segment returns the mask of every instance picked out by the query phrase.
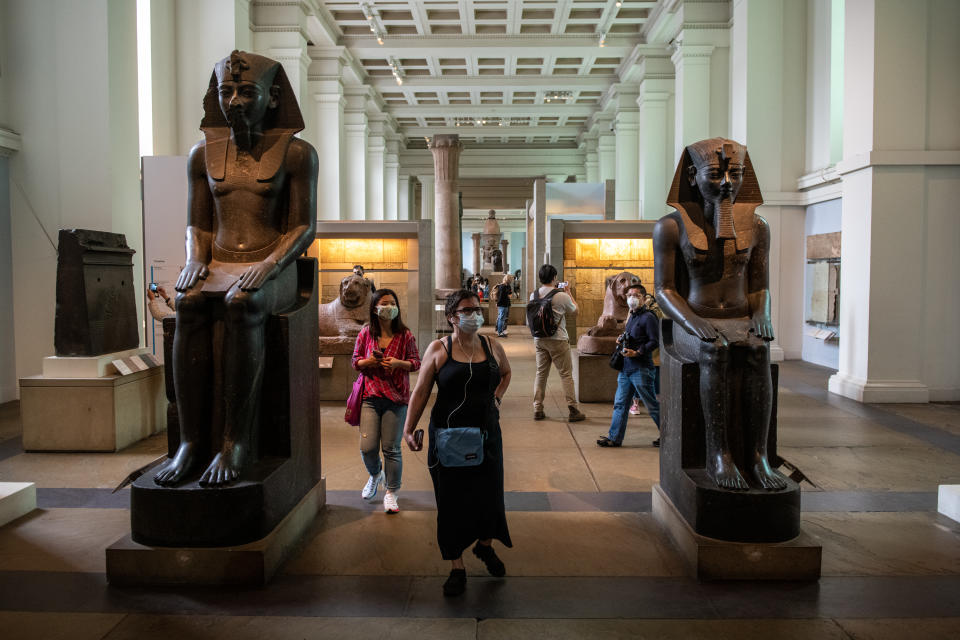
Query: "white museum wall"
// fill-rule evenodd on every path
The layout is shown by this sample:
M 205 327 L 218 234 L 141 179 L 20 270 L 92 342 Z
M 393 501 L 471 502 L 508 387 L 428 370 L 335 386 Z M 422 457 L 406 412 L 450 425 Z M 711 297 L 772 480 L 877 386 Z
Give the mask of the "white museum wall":
M 836 199 L 808 206 L 806 211 L 804 237 L 820 234 L 840 232 L 842 208 L 841 199 Z M 833 369 L 837 369 L 839 365 L 839 345 L 835 342 L 827 342 L 808 335 L 805 330 L 802 336 L 802 360 Z M 805 324 L 806 318 L 809 317 L 811 296 L 813 289 L 813 284 L 804 271 L 804 312 L 803 317 L 805 329 L 814 325 Z M 840 304 L 844 304 L 842 290 Z
M 143 292 L 137 106 L 136 3 L 87 0 L 67 3 L 31 0 L 9 0 L 5 5 L 7 24 L 16 26 L 3 34 L 5 91 L 10 97 L 7 118 L 9 126 L 21 134 L 22 149 L 10 159 L 14 326 L 18 377 L 40 373 L 42 357 L 53 354 L 56 266 L 55 239 L 60 228 L 84 228 L 122 233 L 137 253 L 134 257 L 134 281 L 140 315 Z
M 11 231 L 9 165 L 8 158 L 0 156 L 0 300 L 5 301 L 0 306 L 0 404 L 17 398 L 17 381 L 15 364 L 14 321 L 13 307 L 10 303 L 13 297 L 12 240 Z

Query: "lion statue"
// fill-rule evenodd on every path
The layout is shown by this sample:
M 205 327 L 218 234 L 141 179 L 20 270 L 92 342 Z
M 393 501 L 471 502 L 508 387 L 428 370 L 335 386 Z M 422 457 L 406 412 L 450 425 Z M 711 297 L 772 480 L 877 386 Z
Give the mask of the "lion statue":
M 618 274 L 607 277 L 605 281 L 605 290 L 602 313 L 599 318 L 597 324 L 578 339 L 577 347 L 580 353 L 593 354 L 611 354 L 614 350 L 616 343 L 616 338 L 624 331 L 625 323 L 629 313 L 629 309 L 626 302 L 626 290 L 631 286 L 640 283 L 640 278 L 634 274 L 625 271 Z
M 320 305 L 319 314 L 320 353 L 325 355 L 344 354 L 352 354 L 356 338 L 362 326 L 369 321 L 369 308 L 371 296 L 371 287 L 368 280 L 355 274 L 350 274 L 341 280 L 338 297 L 331 301 Z

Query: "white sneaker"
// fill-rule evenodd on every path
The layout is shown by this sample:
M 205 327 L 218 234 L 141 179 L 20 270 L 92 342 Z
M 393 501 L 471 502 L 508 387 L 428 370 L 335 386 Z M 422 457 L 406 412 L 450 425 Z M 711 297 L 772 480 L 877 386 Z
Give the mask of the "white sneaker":
M 362 499 L 369 500 L 373 499 L 376 495 L 380 484 L 384 482 L 384 473 L 382 469 L 379 474 L 375 476 L 371 475 L 361 493 Z
M 384 496 L 383 504 L 385 512 L 389 514 L 395 514 L 400 511 L 397 500 L 396 493 L 388 490 Z

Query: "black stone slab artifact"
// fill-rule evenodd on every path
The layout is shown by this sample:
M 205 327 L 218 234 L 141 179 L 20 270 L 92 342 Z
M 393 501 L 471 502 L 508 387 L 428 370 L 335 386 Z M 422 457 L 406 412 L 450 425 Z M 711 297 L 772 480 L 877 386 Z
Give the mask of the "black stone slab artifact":
M 78 229 L 63 229 L 59 231 L 55 326 L 55 352 L 57 356 L 93 356 L 138 348 L 140 341 L 137 322 L 136 300 L 133 282 L 133 249 L 127 246 L 124 234 Z
M 170 351 L 178 422 L 170 432 L 172 457 L 155 472 L 134 482 L 131 499 L 133 540 L 145 544 L 165 546 L 219 546 L 240 544 L 264 537 L 319 480 L 317 331 L 317 265 L 314 259 L 298 259 L 315 237 L 318 156 L 311 145 L 293 136 L 304 127 L 295 96 L 279 62 L 257 55 L 238 51 L 216 64 L 204 102 L 205 115 L 201 125 L 205 139 L 192 149 L 188 162 L 187 262 L 177 282 L 176 327 Z
M 729 541 L 773 542 L 790 539 L 799 534 L 800 508 L 799 487 L 770 466 L 776 459 L 775 378 L 770 362 L 769 341 L 773 339 L 768 278 L 770 227 L 754 210 L 763 202 L 746 147 L 730 140 L 715 137 L 686 147 L 671 186 L 668 202 L 676 211 L 661 218 L 654 230 L 656 298 L 667 317 L 662 321 L 662 365 L 664 401 L 662 409 L 661 487 L 698 534 Z

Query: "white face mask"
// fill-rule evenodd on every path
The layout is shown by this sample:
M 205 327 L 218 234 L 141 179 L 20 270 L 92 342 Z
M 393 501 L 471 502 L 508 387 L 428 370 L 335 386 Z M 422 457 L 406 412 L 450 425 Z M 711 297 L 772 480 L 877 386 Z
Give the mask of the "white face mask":
M 385 319 L 392 320 L 396 318 L 399 312 L 397 306 L 390 304 L 385 305 L 381 305 L 377 307 L 377 313 L 379 317 Z
M 483 315 L 479 311 L 471 314 L 459 314 L 459 326 L 461 330 L 466 333 L 473 333 L 479 330 L 483 324 Z
M 627 296 L 627 304 L 630 310 L 636 310 L 640 305 L 640 301 L 638 297 L 632 296 Z

